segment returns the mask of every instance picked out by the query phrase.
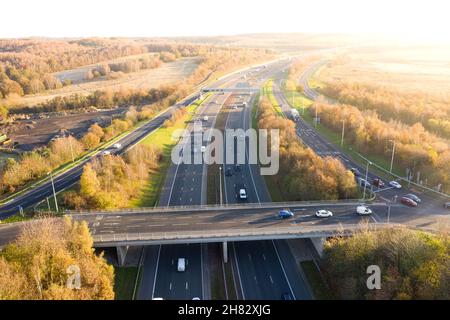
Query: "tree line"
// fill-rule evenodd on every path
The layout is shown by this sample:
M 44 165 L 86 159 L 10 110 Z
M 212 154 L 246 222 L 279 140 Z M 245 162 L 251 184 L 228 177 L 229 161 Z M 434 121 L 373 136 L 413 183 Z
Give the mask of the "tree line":
M 101 77 L 105 77 L 109 79 L 113 79 L 121 77 L 124 73 L 128 73 L 137 72 L 141 70 L 149 69 L 153 69 L 157 68 L 161 66 L 163 61 L 161 57 L 162 57 L 163 53 L 159 55 L 148 56 L 148 55 L 138 58 L 125 60 L 127 61 L 112 63 L 103 63 L 99 65 L 94 68 L 88 70 L 85 75 L 85 80 L 90 80 Z M 175 55 L 172 61 L 176 60 Z
M 93 246 L 93 241 L 86 222 L 75 222 L 68 218 L 60 219 L 44 218 L 24 225 L 18 239 L 6 246 L 0 253 L 0 300 L 109 300 L 114 299 L 114 268 L 108 264 L 102 255 L 96 255 Z M 79 282 L 71 275 L 79 276 Z
M 381 120 L 376 112 L 372 110 L 361 111 L 356 107 L 348 105 L 330 104 L 319 99 L 310 110 L 311 114 L 315 115 L 316 107 L 320 122 L 337 133 L 341 133 L 343 122 L 345 126 L 345 139 L 356 146 L 363 153 L 383 156 L 390 161 L 394 140 L 396 144 L 394 163 L 406 171 L 406 167 L 413 171 L 415 182 L 420 171 L 419 179 L 429 186 L 436 186 L 440 185 L 443 192 L 450 193 L 450 145 L 448 140 L 439 137 L 427 131 L 422 124 L 407 125 L 395 120 L 385 121 Z
M 268 98 L 263 97 L 259 103 L 258 120 L 258 127 L 261 129 L 278 129 L 280 137 L 280 171 L 275 177 L 277 185 L 281 187 L 288 199 L 286 200 L 330 200 L 356 198 L 357 194 L 357 188 L 353 173 L 346 169 L 340 161 L 331 157 L 327 157 L 323 158 L 315 154 L 313 150 L 303 145 L 299 140 L 296 134 L 295 125 L 292 121 L 278 116 Z
M 150 104 L 170 96 L 180 98 L 197 84 L 213 74 L 219 75 L 237 68 L 250 64 L 266 60 L 272 57 L 272 55 L 263 50 L 245 49 L 232 48 L 232 49 L 216 49 L 202 52 L 201 62 L 192 75 L 183 81 L 173 84 L 163 85 L 158 88 L 144 89 L 120 88 L 114 91 L 110 89 L 98 90 L 88 95 L 78 94 L 74 94 L 66 96 L 58 96 L 52 99 L 34 106 L 18 106 L 8 111 L 15 114 L 22 113 L 53 112 L 67 110 L 73 110 L 85 108 L 92 106 L 99 108 L 109 108 L 113 106 L 120 106 Z
M 409 125 L 420 123 L 428 130 L 445 138 L 450 138 L 450 95 L 444 95 L 440 96 L 423 93 L 400 93 L 389 88 L 361 83 L 344 81 L 335 81 L 333 82 L 327 82 L 320 90 L 323 94 L 339 101 L 345 104 L 353 105 L 362 110 L 372 110 L 377 112 L 383 120 L 395 119 Z
M 117 156 L 109 155 L 93 161 L 84 166 L 78 190 L 74 191 L 69 191 L 64 194 L 64 203 L 66 207 L 74 209 L 108 209 L 128 207 L 130 200 L 135 199 L 140 193 L 142 189 L 148 182 L 150 171 L 157 169 L 162 152 L 161 148 L 140 144 L 126 153 L 124 156 Z
M 370 299 L 389 300 L 393 299 L 408 300 L 424 299 L 435 300 L 439 299 L 448 300 L 450 296 L 450 289 L 449 256 L 450 250 L 448 235 L 444 233 L 433 234 L 402 228 L 384 228 L 376 231 L 364 230 L 357 233 L 350 237 L 334 237 L 327 241 L 324 246 L 322 266 L 327 281 L 336 298 L 343 299 Z M 380 288 L 376 290 L 369 290 L 366 283 L 369 276 L 367 269 L 371 264 L 380 267 Z

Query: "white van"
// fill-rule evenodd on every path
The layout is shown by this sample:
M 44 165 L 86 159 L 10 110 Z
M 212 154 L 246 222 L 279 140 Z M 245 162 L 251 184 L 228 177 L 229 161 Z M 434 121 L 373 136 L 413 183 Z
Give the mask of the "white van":
M 185 270 L 185 258 L 179 258 L 178 260 L 178 264 L 177 271 L 180 272 L 184 272 Z
M 359 205 L 361 206 L 357 206 L 356 211 L 357 214 L 360 215 L 368 215 L 372 214 L 372 210 L 369 208 L 363 205 Z

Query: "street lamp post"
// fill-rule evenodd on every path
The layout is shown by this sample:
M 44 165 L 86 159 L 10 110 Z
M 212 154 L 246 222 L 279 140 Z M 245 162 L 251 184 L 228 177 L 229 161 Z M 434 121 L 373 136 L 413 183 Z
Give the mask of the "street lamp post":
M 396 143 L 395 140 L 390 140 L 393 144 L 392 153 L 390 167 L 390 173 L 392 173 L 393 165 L 395 151 L 395 147 Z
M 314 118 L 315 127 L 317 127 L 318 117 L 318 113 L 317 104 L 315 104 L 315 120 Z
M 365 180 L 364 185 L 364 189 L 363 198 L 364 200 L 366 195 L 366 191 L 368 180 L 368 171 L 369 165 L 373 164 L 369 161 L 368 160 L 366 167 Z
M 390 219 L 390 215 L 391 207 L 389 203 L 388 207 L 387 218 L 387 222 L 389 225 Z
M 56 212 L 58 213 L 59 211 L 57 201 L 56 193 L 54 183 L 52 172 L 49 172 L 51 180 L 52 187 L 53 193 L 55 204 Z
M 221 207 L 223 203 L 222 194 L 222 166 L 219 166 L 219 173 L 220 171 L 219 179 L 220 187 L 219 185 L 220 195 L 220 203 Z
M 345 120 L 343 120 L 342 123 L 342 127 L 341 142 L 341 147 L 343 147 L 344 137 L 345 124 Z
M 72 161 L 73 163 L 74 161 L 74 156 L 72 144 L 72 138 L 71 140 L 72 136 L 70 134 L 69 136 L 69 144 L 71 153 Z

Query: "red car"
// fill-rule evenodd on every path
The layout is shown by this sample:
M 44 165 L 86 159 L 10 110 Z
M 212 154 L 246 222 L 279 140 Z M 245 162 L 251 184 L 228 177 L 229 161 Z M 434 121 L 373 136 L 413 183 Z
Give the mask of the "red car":
M 411 199 L 406 197 L 402 197 L 400 200 L 401 203 L 408 206 L 413 207 L 417 207 L 418 204 L 414 201 Z

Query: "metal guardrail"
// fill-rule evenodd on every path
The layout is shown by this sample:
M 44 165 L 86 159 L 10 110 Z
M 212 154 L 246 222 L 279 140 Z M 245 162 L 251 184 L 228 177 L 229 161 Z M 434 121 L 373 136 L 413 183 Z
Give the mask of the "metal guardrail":
M 195 205 L 162 207 L 149 207 L 129 208 L 109 210 L 67 210 L 66 213 L 71 215 L 98 214 L 150 213 L 197 211 L 204 211 L 213 210 L 217 211 L 247 209 L 263 209 L 299 207 L 324 206 L 346 206 L 363 204 L 374 205 L 387 205 L 383 202 L 372 202 L 372 200 L 368 199 L 364 201 L 360 199 L 352 199 L 348 200 L 337 201 L 333 200 L 311 201 L 272 202 L 264 203 L 252 203 L 230 204 Z

